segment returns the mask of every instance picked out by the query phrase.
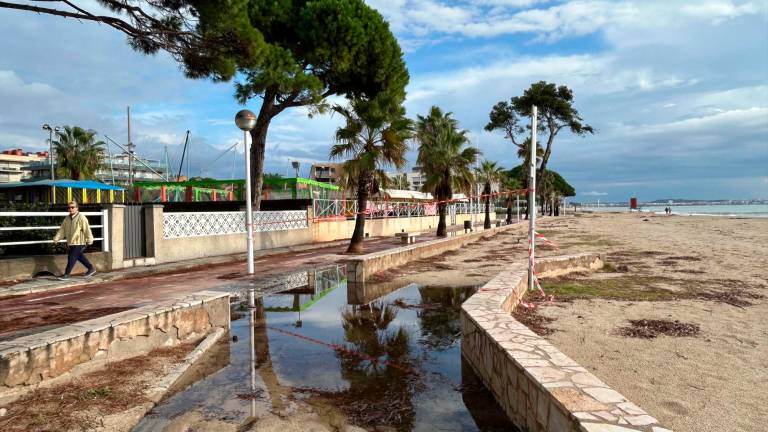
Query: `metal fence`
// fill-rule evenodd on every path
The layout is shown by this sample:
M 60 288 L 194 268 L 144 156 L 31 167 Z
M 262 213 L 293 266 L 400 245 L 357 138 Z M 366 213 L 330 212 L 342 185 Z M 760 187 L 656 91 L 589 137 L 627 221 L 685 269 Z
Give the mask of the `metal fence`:
M 125 259 L 134 258 L 146 257 L 146 219 L 144 206 L 140 204 L 127 204 L 124 209 L 123 240 L 123 254 Z
M 389 218 L 400 218 L 430 216 L 434 216 L 438 214 L 437 204 L 433 203 L 377 201 L 369 201 L 365 213 L 366 218 L 370 219 Z M 333 220 L 354 218 L 358 212 L 357 200 L 331 200 L 317 199 L 313 201 L 314 216 L 320 220 L 326 219 Z M 482 203 L 457 202 L 449 204 L 448 214 L 461 214 L 484 213 L 484 208 Z
M 67 212 L 41 212 L 9 211 L 7 212 L 0 212 L 0 218 L 16 218 L 16 221 L 25 221 L 22 223 L 15 222 L 13 226 L 4 226 L 0 227 L 0 232 L 6 233 L 35 231 L 55 231 L 59 229 L 60 225 L 44 225 L 36 223 L 40 218 L 63 217 L 69 216 Z M 89 225 L 93 229 L 98 229 L 102 233 L 100 237 L 95 237 L 93 241 L 101 241 L 101 251 L 109 252 L 109 240 L 108 235 L 109 231 L 108 210 L 100 211 L 85 211 L 80 213 L 86 216 L 94 216 L 99 217 L 99 223 Z M 52 244 L 54 233 L 50 232 L 49 239 L 22 240 L 14 239 L 0 242 L 0 247 L 41 244 Z M 64 243 L 66 240 L 59 240 L 59 243 Z

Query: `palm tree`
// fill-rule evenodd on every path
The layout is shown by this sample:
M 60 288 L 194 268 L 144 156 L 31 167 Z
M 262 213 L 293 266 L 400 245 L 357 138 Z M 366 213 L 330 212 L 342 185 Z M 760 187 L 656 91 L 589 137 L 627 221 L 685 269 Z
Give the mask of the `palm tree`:
M 343 116 L 346 122 L 344 126 L 338 128 L 336 132 L 336 143 L 331 149 L 330 154 L 331 158 L 339 159 L 343 157 L 349 158 L 342 166 L 342 181 L 347 188 L 357 191 L 358 208 L 354 230 L 347 253 L 363 253 L 365 212 L 370 195 L 378 193 L 379 189 L 387 186 L 389 179 L 382 167 L 392 164 L 400 170 L 405 164 L 406 142 L 412 135 L 412 122 L 404 116 L 405 112 L 400 100 L 384 94 L 373 100 L 357 99 L 352 100 L 349 107 L 334 106 L 333 111 Z
M 410 183 L 407 178 L 407 175 L 403 173 L 400 173 L 391 178 L 390 177 L 391 186 L 397 189 L 402 190 L 410 190 Z
M 53 144 L 57 157 L 57 172 L 60 178 L 67 178 L 77 180 L 94 178 L 97 170 L 101 167 L 104 157 L 104 141 L 96 141 L 96 130 L 87 130 L 77 126 L 65 126 L 63 131 L 57 132 L 58 138 Z
M 477 172 L 478 179 L 484 183 L 483 194 L 485 197 L 485 214 L 484 229 L 491 229 L 490 212 L 490 196 L 492 192 L 492 184 L 500 180 L 503 174 L 503 170 L 496 162 L 488 161 L 483 161 Z
M 440 108 L 433 106 L 426 117 L 418 116 L 416 130 L 416 135 L 419 145 L 417 164 L 422 167 L 426 177 L 423 187 L 423 191 L 432 193 L 438 201 L 439 219 L 437 230 L 437 237 L 447 237 L 447 229 L 445 220 L 447 205 L 447 200 L 451 199 L 455 190 L 469 193 L 474 182 L 474 176 L 471 168 L 477 158 L 479 152 L 476 148 L 464 146 L 468 143 L 465 130 L 458 130 L 458 123 L 452 116 L 450 112 L 444 114 Z
M 523 188 L 520 180 L 510 175 L 509 172 L 505 172 L 501 180 L 501 186 L 506 192 L 505 202 L 507 206 L 507 216 L 506 221 L 509 225 L 512 221 L 512 203 L 514 202 L 516 194 L 511 193 L 514 191 L 518 191 Z

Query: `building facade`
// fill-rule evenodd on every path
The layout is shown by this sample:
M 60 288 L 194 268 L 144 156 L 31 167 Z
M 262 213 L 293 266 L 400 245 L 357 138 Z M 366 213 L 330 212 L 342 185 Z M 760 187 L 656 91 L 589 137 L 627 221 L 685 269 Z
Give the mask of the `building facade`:
M 424 184 L 426 180 L 426 177 L 422 171 L 422 167 L 418 166 L 414 166 L 410 172 L 406 173 L 407 179 L 410 185 L 410 189 L 414 191 L 421 191 Z
M 102 166 L 95 174 L 96 180 L 108 184 L 124 186 L 129 184 L 129 158 L 127 154 L 116 154 L 118 155 L 105 156 Z M 168 177 L 168 170 L 165 164 L 160 161 L 142 158 L 135 156 L 131 168 L 134 182 L 143 181 L 160 181 L 165 180 L 162 176 Z M 29 180 L 35 181 L 46 179 L 50 179 L 50 163 L 46 158 L 29 164 L 29 170 L 31 174 Z
M 11 183 L 24 181 L 32 179 L 32 173 L 29 167 L 33 162 L 46 161 L 48 157 L 48 152 L 25 152 L 21 149 L 4 150 L 0 155 L 0 183 Z
M 339 183 L 341 174 L 342 163 L 331 163 L 327 162 L 325 163 L 320 163 L 312 164 L 310 168 L 310 179 L 320 182 L 336 185 Z

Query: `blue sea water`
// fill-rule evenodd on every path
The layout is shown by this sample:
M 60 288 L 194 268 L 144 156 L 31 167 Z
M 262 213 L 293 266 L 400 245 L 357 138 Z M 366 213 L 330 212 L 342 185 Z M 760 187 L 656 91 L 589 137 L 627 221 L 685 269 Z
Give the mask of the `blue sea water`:
M 673 214 L 688 216 L 710 216 L 733 217 L 760 218 L 768 218 L 768 204 L 732 205 L 675 205 L 671 205 Z M 589 207 L 583 209 L 589 211 L 627 211 L 628 207 L 603 206 L 601 207 Z M 653 206 L 641 206 L 641 211 L 659 214 L 664 214 L 664 209 L 668 205 L 655 205 Z

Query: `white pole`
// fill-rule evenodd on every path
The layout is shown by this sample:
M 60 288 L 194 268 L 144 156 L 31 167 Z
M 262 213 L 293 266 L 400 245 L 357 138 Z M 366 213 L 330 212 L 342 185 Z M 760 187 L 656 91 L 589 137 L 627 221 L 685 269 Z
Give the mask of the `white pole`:
M 128 185 L 133 185 L 132 152 L 131 132 L 130 111 L 130 105 L 127 108 L 127 137 L 128 143 L 127 141 L 128 164 Z
M 537 137 L 537 107 L 533 105 L 531 119 L 531 140 L 530 151 L 529 184 L 528 204 L 529 218 L 529 250 L 528 289 L 533 291 L 534 287 L 534 269 L 535 229 L 536 205 L 535 199 L 536 177 L 536 159 Z
M 252 393 L 251 400 L 251 416 L 255 418 L 256 402 L 254 395 L 256 390 L 256 380 L 255 373 L 256 375 L 255 337 L 255 294 L 253 289 L 250 289 L 248 294 L 249 306 L 250 342 L 250 369 L 251 389 Z
M 517 222 L 521 221 L 520 220 L 520 210 L 519 199 L 519 195 L 516 195 L 516 204 Z
M 247 138 L 248 132 L 244 130 L 245 163 L 246 177 L 246 218 L 247 240 L 247 262 L 248 274 L 254 274 L 253 227 L 253 215 L 251 191 L 251 176 L 249 151 L 249 147 Z

